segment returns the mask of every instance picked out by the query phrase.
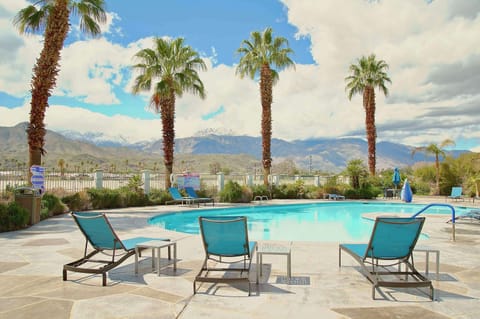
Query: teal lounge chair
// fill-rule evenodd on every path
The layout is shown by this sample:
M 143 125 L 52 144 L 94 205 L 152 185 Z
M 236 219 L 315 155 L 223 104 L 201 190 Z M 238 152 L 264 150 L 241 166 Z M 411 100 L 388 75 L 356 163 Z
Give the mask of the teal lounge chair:
M 104 213 L 82 213 L 79 212 L 70 214 L 86 238 L 84 254 L 82 258 L 70 263 L 64 265 L 63 270 L 63 280 L 67 281 L 67 271 L 95 274 L 102 274 L 102 285 L 106 287 L 106 275 L 108 271 L 118 266 L 128 258 L 135 253 L 135 248 L 138 243 L 154 240 L 162 240 L 169 241 L 169 239 L 158 238 L 138 237 L 133 238 L 122 241 L 116 234 Z M 88 248 L 88 243 L 94 250 L 87 254 Z M 98 254 L 104 254 L 103 259 L 96 259 Z M 97 268 L 90 265 L 97 264 Z M 89 263 L 90 267 L 85 266 Z
M 194 295 L 197 291 L 197 282 L 222 283 L 230 283 L 243 282 L 248 283 L 248 287 L 249 297 L 251 294 L 251 284 L 249 278 L 249 274 L 252 258 L 256 243 L 248 240 L 247 220 L 244 216 L 237 217 L 231 216 L 224 216 L 222 217 L 199 217 L 199 221 L 202 240 L 205 251 L 205 258 L 201 269 L 195 278 L 193 285 Z M 212 275 L 215 271 L 224 273 L 221 277 Z M 226 273 L 229 272 L 239 273 L 235 276 Z
M 345 196 L 337 194 L 328 194 L 328 199 L 335 200 L 345 200 Z
M 185 187 L 185 191 L 186 191 L 189 197 L 193 198 L 196 202 L 201 203 L 212 203 L 212 206 L 214 206 L 214 200 L 213 198 L 205 197 L 199 197 L 195 191 L 193 187 Z
M 463 191 L 462 187 L 452 187 L 451 191 L 451 195 L 446 197 L 448 198 L 447 199 L 457 200 L 462 199 L 463 201 L 463 197 L 462 193 Z
M 386 217 L 378 217 L 375 222 L 369 243 L 367 244 L 339 244 L 339 267 L 341 267 L 341 253 L 343 251 L 349 254 L 360 264 L 365 275 L 372 284 L 372 298 L 375 299 L 375 291 L 381 287 L 409 288 L 428 287 L 430 299 L 433 300 L 434 293 L 432 284 L 430 280 L 422 275 L 415 269 L 413 259 L 413 251 L 426 218 L 408 218 Z M 401 271 L 401 264 L 404 264 L 405 271 Z
M 469 220 L 473 222 L 474 221 L 480 221 L 480 210 L 471 210 L 471 211 L 455 217 L 455 220 Z M 452 221 L 451 219 L 447 222 L 451 222 Z
M 173 199 L 174 200 L 166 201 L 167 206 L 169 204 L 182 204 L 182 205 L 186 204 L 190 205 L 191 204 L 197 203 L 199 207 L 199 202 L 197 201 L 192 197 L 186 196 L 188 197 L 183 196 L 177 188 L 171 187 L 169 189 L 170 196 L 171 195 Z

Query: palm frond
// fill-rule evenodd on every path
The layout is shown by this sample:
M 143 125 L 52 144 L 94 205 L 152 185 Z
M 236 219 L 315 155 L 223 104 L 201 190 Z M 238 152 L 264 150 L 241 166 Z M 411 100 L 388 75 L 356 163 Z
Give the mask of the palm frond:
M 32 33 L 43 32 L 45 28 L 48 16 L 49 10 L 51 10 L 51 5 L 48 4 L 38 9 L 33 5 L 28 6 L 25 8 L 20 10 L 15 16 L 13 20 L 13 24 L 18 29 L 21 34 L 26 33 Z

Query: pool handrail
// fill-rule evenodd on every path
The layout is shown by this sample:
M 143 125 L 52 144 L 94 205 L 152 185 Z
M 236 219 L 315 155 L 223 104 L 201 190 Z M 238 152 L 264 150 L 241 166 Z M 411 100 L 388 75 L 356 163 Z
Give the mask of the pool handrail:
M 414 218 L 424 212 L 431 207 L 435 206 L 446 207 L 451 209 L 452 213 L 452 220 L 451 218 L 452 224 L 452 238 L 454 242 L 455 240 L 455 209 L 452 205 L 448 204 L 438 203 L 431 203 L 433 204 L 429 204 L 413 215 L 412 214 L 411 218 Z

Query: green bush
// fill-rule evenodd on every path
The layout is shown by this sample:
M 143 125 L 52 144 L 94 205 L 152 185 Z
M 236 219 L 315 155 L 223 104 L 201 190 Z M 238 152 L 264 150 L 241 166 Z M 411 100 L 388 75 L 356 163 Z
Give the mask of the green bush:
M 149 205 L 149 200 L 148 196 L 144 194 L 141 190 L 133 188 L 132 188 L 128 186 L 119 189 L 120 197 L 122 201 L 122 206 L 127 207 L 144 206 Z
M 62 197 L 62 202 L 66 204 L 67 205 L 69 210 L 74 211 L 79 211 L 88 210 L 90 207 L 90 202 L 89 197 L 87 193 L 83 191 L 79 192 L 72 195 L 69 195 Z
M 347 189 L 344 194 L 346 198 L 351 199 L 374 199 L 380 194 L 382 194 L 382 190 L 380 188 L 371 186 L 367 186 L 357 189 Z
M 92 188 L 87 190 L 88 195 L 93 209 L 101 209 L 118 208 L 125 207 L 122 200 L 121 195 L 119 190 L 103 189 L 94 189 Z
M 157 189 L 152 189 L 148 195 L 148 199 L 150 204 L 154 205 L 158 205 L 165 204 L 166 201 L 171 200 L 171 196 L 169 195 L 168 191 Z
M 256 185 L 252 186 L 251 191 L 252 189 L 252 195 L 254 199 L 255 197 L 256 196 L 267 196 L 270 198 L 271 196 L 270 191 L 268 187 L 262 184 L 263 185 Z
M 108 209 L 113 208 L 134 207 L 151 205 L 152 201 L 150 200 L 150 196 L 145 195 L 143 192 L 133 189 L 129 186 L 114 190 L 110 189 L 88 189 L 87 192 L 93 209 Z M 164 195 L 157 195 L 160 196 L 160 201 L 165 201 L 167 197 Z M 151 198 L 155 198 L 155 191 Z
M 292 184 L 283 184 L 276 186 L 272 186 L 272 198 L 281 199 L 292 199 L 305 198 L 305 188 L 304 181 L 299 180 Z
M 220 201 L 225 202 L 237 203 L 244 202 L 250 202 L 252 198 L 252 194 L 250 189 L 246 187 L 242 187 L 239 183 L 232 181 L 228 181 L 223 189 L 220 193 Z
M 316 186 L 310 185 L 306 185 L 304 188 L 304 198 L 309 199 L 317 199 L 322 198 L 323 200 L 323 188 Z
M 30 214 L 27 210 L 15 202 L 12 202 L 6 205 L 0 203 L 0 232 L 16 230 L 24 228 L 29 223 Z
M 47 193 L 43 195 L 42 200 L 42 207 L 44 207 L 47 211 L 47 217 L 50 216 L 55 215 L 62 214 L 68 210 L 68 209 L 57 196 L 54 195 L 49 193 Z

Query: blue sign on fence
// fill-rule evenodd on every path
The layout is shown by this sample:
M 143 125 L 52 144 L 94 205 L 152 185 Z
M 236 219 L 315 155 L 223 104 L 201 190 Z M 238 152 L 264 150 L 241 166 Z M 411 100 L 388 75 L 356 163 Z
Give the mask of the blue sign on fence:
M 45 192 L 45 181 L 44 177 L 45 167 L 44 167 L 37 165 L 33 165 L 30 167 L 30 171 L 32 174 L 30 182 L 31 182 L 33 187 L 38 190 L 41 195 Z
M 43 175 L 45 171 L 45 167 L 44 167 L 37 165 L 32 165 L 30 168 L 30 172 L 34 175 Z
M 178 188 L 192 187 L 196 190 L 200 190 L 200 175 L 197 173 L 184 173 L 184 174 L 177 176 L 177 180 Z

